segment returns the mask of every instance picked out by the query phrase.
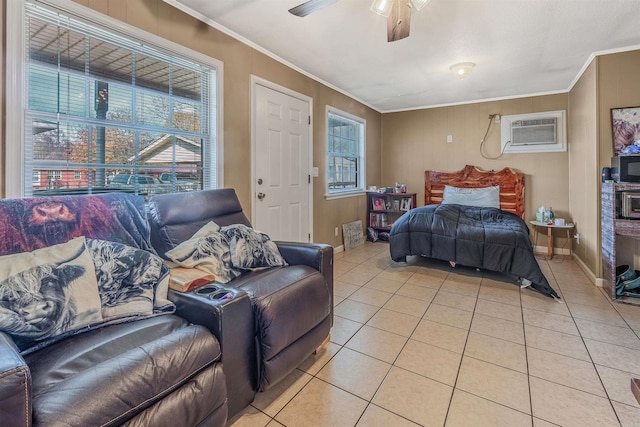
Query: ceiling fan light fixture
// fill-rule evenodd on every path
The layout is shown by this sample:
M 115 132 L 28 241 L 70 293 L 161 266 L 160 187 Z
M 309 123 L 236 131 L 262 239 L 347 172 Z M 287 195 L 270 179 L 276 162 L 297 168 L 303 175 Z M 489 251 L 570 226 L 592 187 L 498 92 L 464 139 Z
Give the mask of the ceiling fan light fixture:
M 412 3 L 416 10 L 418 10 L 418 11 L 425 7 L 431 0 L 411 0 Z
M 450 69 L 458 78 L 463 79 L 469 75 L 474 67 L 475 67 L 475 63 L 469 62 L 461 62 L 463 63 L 458 63 L 451 66 Z
M 387 17 L 390 15 L 391 9 L 394 3 L 394 0 L 374 0 L 371 7 L 371 11 L 382 16 Z

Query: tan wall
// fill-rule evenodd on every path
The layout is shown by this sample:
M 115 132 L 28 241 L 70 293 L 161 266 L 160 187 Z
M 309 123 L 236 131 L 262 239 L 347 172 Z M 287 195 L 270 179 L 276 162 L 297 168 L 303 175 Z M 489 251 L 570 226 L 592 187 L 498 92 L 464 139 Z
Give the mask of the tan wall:
M 598 169 L 610 165 L 610 160 L 613 153 L 610 109 L 612 108 L 640 106 L 640 82 L 638 78 L 638 70 L 640 70 L 640 50 L 599 56 L 598 61 L 597 86 L 597 107 L 599 128 L 598 133 L 599 142 L 597 147 L 598 163 Z M 632 265 L 637 269 L 640 268 L 640 240 L 634 239 L 625 239 L 621 238 L 617 253 L 619 254 L 618 264 L 626 263 Z M 600 221 L 599 208 L 598 204 L 598 222 Z
M 480 142 L 486 130 L 490 114 L 507 115 L 568 109 L 568 98 L 566 94 L 554 95 L 522 98 L 386 114 L 383 115 L 383 168 L 382 175 L 383 185 L 391 185 L 397 181 L 408 185 L 408 191 L 417 193 L 418 206 L 424 205 L 424 171 L 430 169 L 446 171 L 456 171 L 468 164 L 487 170 L 497 170 L 507 167 L 525 173 L 525 215 L 527 220 L 534 219 L 535 211 L 540 205 L 551 206 L 557 216 L 573 221 L 569 210 L 568 153 L 505 154 L 498 160 L 487 160 L 480 155 Z M 485 154 L 495 158 L 500 152 L 500 124 L 492 123 L 485 145 Z M 567 243 L 565 238 L 556 238 L 555 247 L 562 247 Z M 546 236 L 540 235 L 537 244 L 546 246 Z M 447 135 L 453 135 L 453 143 L 447 143 Z M 573 143 L 569 137 L 568 145 Z
M 597 87 L 597 59 L 589 65 L 569 94 L 569 132 L 571 144 L 569 146 L 569 172 L 570 208 L 576 225 L 576 229 L 580 236 L 579 244 L 574 244 L 574 253 L 588 268 L 597 277 L 601 277 L 601 249 L 599 204 L 600 196 L 600 179 L 597 142 L 598 132 Z
M 251 217 L 251 186 L 250 79 L 252 74 L 313 98 L 313 164 L 319 168 L 320 176 L 314 180 L 314 240 L 336 246 L 342 244 L 341 224 L 366 217 L 366 202 L 364 196 L 328 201 L 324 199 L 325 171 L 325 106 L 330 105 L 367 120 L 367 184 L 376 185 L 380 180 L 381 114 L 344 95 L 321 84 L 289 68 L 261 53 L 181 12 L 160 0 L 75 0 L 76 2 L 134 26 L 224 62 L 224 186 L 235 188 L 247 216 Z M 340 228 L 339 237 L 334 236 L 334 227 Z

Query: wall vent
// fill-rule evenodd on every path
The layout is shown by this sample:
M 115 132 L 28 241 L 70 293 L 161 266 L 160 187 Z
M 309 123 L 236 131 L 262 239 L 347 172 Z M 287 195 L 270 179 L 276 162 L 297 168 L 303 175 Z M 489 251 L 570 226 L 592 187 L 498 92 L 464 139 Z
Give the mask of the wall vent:
M 502 116 L 501 121 L 501 147 L 503 153 L 523 153 L 546 152 L 555 152 L 566 151 L 566 135 L 565 110 L 556 111 L 515 115 Z

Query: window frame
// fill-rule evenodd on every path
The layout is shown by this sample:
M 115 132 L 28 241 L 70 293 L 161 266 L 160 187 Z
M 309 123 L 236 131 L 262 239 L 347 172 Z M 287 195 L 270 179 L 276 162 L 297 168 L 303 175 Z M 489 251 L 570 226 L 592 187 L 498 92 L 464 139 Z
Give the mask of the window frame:
M 325 154 L 326 168 L 325 197 L 327 200 L 347 197 L 357 196 L 365 194 L 366 168 L 366 119 L 354 115 L 327 104 L 325 116 L 325 137 L 326 145 Z M 329 188 L 330 176 L 330 160 L 332 156 L 329 151 L 329 118 L 330 114 L 358 123 L 361 131 L 359 136 L 358 153 L 357 152 L 358 164 L 357 187 L 352 189 L 332 190 Z
M 210 82 L 212 102 L 209 119 L 211 129 L 210 138 L 216 149 L 209 151 L 211 156 L 201 160 L 210 164 L 215 160 L 213 167 L 217 174 L 212 180 L 217 188 L 224 187 L 223 98 L 224 67 L 221 61 L 107 16 L 85 6 L 66 0 L 12 0 L 6 4 L 6 141 L 19 141 L 14 144 L 5 144 L 5 197 L 23 197 L 27 179 L 32 179 L 32 174 L 26 177 L 25 158 L 26 145 L 25 138 L 26 101 L 25 96 L 27 84 L 25 72 L 26 61 L 25 52 L 25 3 L 31 3 L 59 10 L 62 14 L 108 30 L 133 41 L 147 45 L 170 55 L 174 55 L 192 61 L 200 63 L 215 70 L 215 77 Z

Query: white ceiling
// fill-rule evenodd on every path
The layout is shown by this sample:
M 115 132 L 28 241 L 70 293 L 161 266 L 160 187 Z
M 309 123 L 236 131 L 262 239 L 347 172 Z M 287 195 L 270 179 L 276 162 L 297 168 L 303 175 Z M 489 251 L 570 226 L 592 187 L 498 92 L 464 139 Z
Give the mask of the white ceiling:
M 320 81 L 343 92 L 381 112 L 388 112 L 531 95 L 565 92 L 571 88 L 593 55 L 640 48 L 640 0 L 432 0 L 422 11 L 413 11 L 410 38 L 390 43 L 386 39 L 386 19 L 370 11 L 371 0 L 341 0 L 302 19 L 287 11 L 305 0 L 163 0 Z M 448 70 L 452 64 L 468 61 L 476 63 L 471 75 L 461 81 Z

